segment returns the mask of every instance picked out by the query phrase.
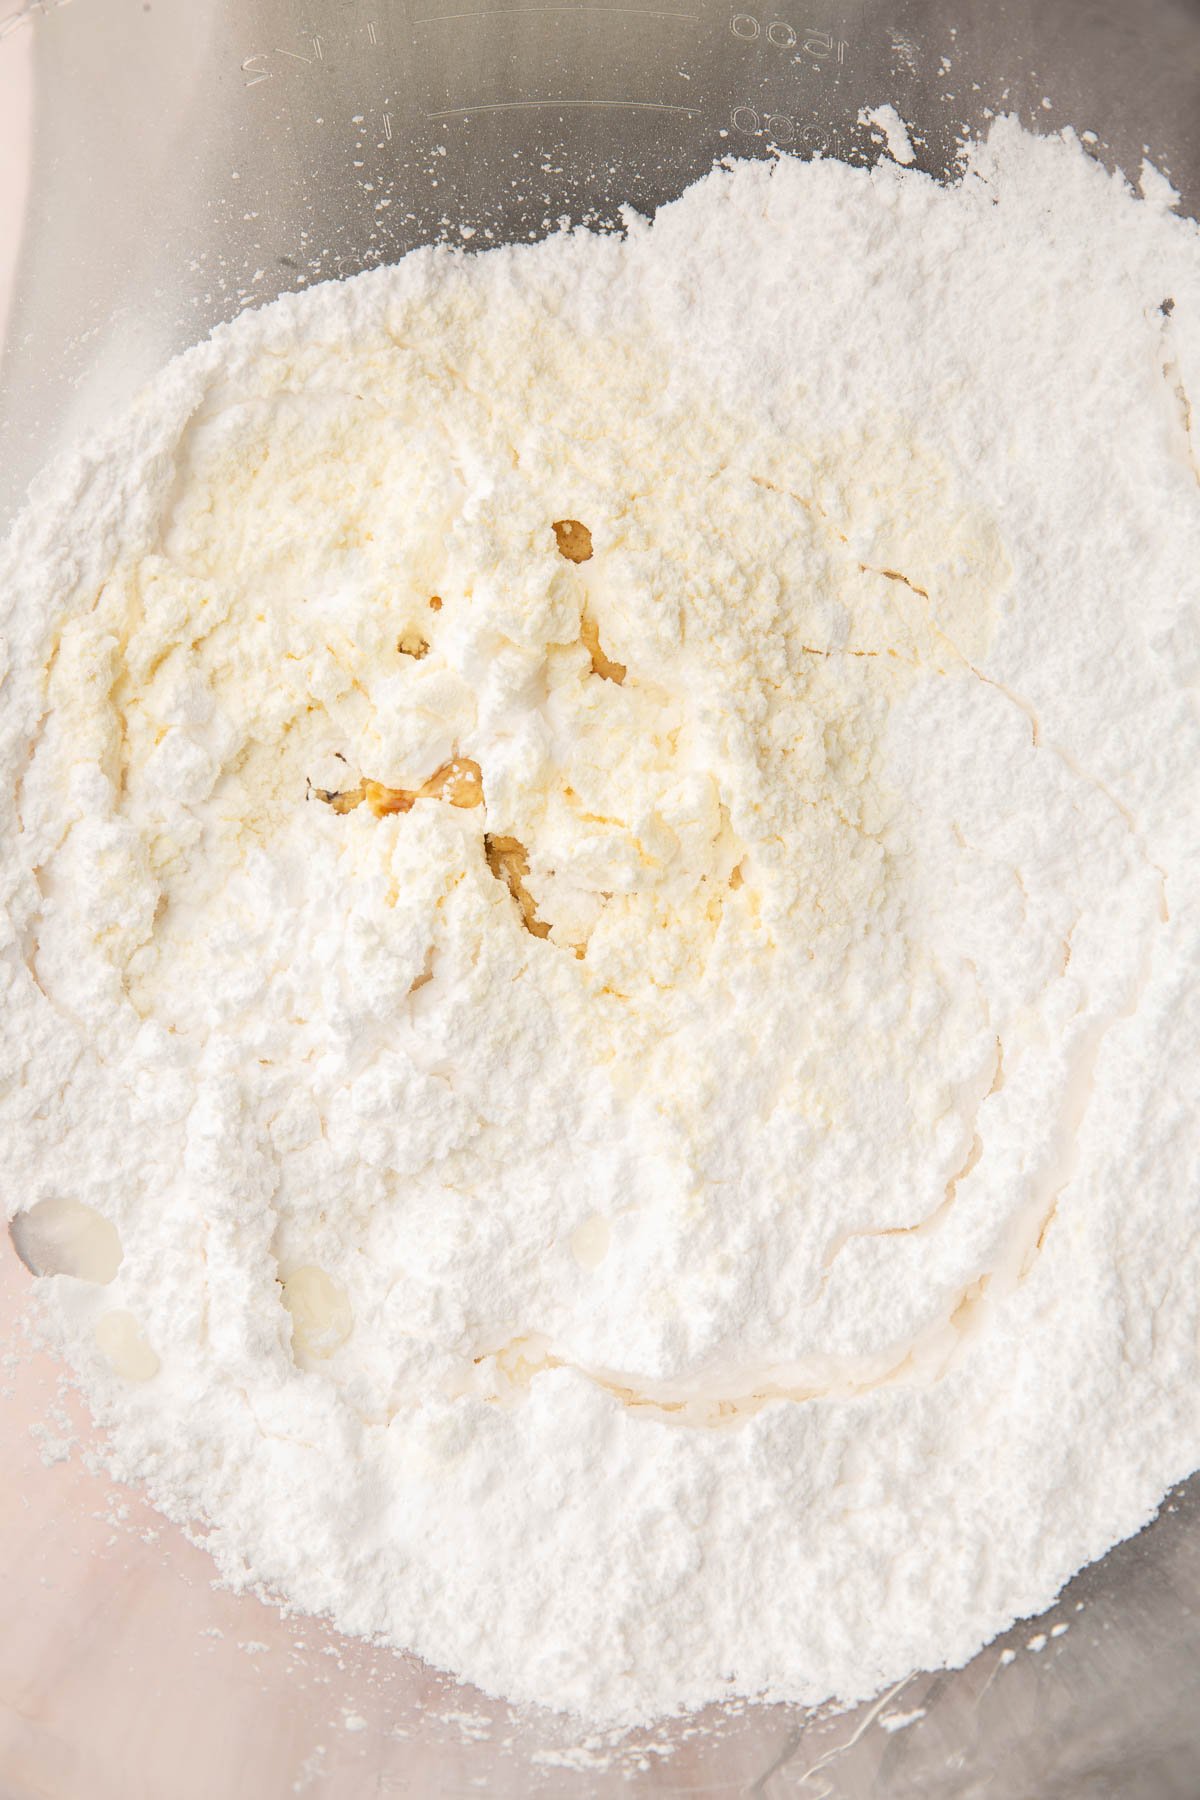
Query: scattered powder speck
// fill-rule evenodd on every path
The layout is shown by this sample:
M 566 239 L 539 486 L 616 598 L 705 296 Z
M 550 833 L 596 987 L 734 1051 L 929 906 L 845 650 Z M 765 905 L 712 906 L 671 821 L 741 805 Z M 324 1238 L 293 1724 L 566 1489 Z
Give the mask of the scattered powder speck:
M 436 1715 L 442 1722 L 456 1727 L 464 1741 L 481 1741 L 492 1734 L 495 1722 L 485 1714 L 456 1711 L 448 1711 Z
M 49 1467 L 69 1459 L 74 1443 L 74 1438 L 69 1435 L 64 1435 L 37 1421 L 29 1425 L 29 1433 L 37 1445 L 40 1459 L 44 1466 Z
M 881 1729 L 890 1734 L 906 1729 L 926 1716 L 926 1709 L 919 1707 L 908 1711 L 881 1714 L 877 1722 Z
M 1144 158 L 1141 164 L 1138 184 L 1142 196 L 1149 205 L 1169 211 L 1176 208 L 1180 201 L 1180 195 L 1168 176 Z

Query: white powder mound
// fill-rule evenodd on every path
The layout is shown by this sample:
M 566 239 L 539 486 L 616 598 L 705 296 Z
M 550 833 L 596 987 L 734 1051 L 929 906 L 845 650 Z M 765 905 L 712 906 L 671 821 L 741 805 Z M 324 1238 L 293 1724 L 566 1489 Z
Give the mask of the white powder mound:
M 782 160 L 717 170 L 649 224 L 469 257 L 442 249 L 266 307 L 172 364 L 135 410 L 39 492 L 2 553 L 8 661 L 2 701 L 5 1197 L 48 1321 L 106 1432 L 112 1468 L 202 1533 L 222 1576 L 402 1646 L 495 1692 L 620 1724 L 729 1695 L 857 1700 L 916 1668 L 956 1664 L 1152 1514 L 1166 1487 L 1199 1462 L 1197 1159 L 1200 581 L 1200 253 L 1196 228 L 1107 176 L 1069 136 L 1039 141 L 1003 120 L 950 189 L 910 169 Z

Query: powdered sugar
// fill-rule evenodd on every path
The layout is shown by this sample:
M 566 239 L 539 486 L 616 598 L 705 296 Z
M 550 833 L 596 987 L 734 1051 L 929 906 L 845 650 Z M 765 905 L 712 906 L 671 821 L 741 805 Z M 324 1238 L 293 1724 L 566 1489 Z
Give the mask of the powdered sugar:
M 69 1197 L 116 1225 L 123 1255 L 111 1280 L 42 1279 L 45 1312 L 109 1433 L 113 1466 L 204 1532 L 223 1575 L 402 1645 L 495 1691 L 621 1722 L 730 1694 L 858 1699 L 918 1668 L 959 1661 L 1129 1530 L 1197 1459 L 1197 1287 L 1186 1125 L 1196 1054 L 1195 794 L 1200 498 L 1188 395 L 1200 390 L 1196 230 L 1109 180 L 1070 140 L 1032 140 L 1004 121 L 950 191 L 909 170 L 784 162 L 719 171 L 648 225 L 469 258 L 443 251 L 252 314 L 170 368 L 137 412 L 37 498 L 7 548 L 10 661 L 5 703 L 9 1206 Z
M 897 163 L 907 165 L 915 162 L 915 155 L 907 128 L 894 107 L 890 104 L 862 110 L 858 122 L 870 125 L 883 139 L 888 155 Z

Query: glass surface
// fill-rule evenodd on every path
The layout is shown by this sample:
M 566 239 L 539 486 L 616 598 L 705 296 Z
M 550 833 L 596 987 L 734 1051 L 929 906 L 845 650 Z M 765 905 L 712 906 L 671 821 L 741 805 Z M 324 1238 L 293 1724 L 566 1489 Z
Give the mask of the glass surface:
M 651 0 L 651 4 L 484 4 L 469 0 L 163 0 L 36 0 L 0 20 L 0 526 L 44 462 L 130 397 L 166 359 L 245 307 L 321 278 L 354 274 L 431 240 L 482 246 L 543 236 L 563 219 L 613 227 L 626 204 L 648 213 L 725 155 L 875 155 L 858 110 L 890 100 L 913 125 L 919 166 L 945 175 L 960 137 L 996 109 L 1016 110 L 1036 130 L 1067 123 L 1096 133 L 1093 153 L 1136 174 L 1144 149 L 1171 174 L 1193 216 L 1200 205 L 1200 6 L 1193 0 L 1011 0 L 842 5 L 825 0 Z M 814 1799 L 1195 1800 L 1200 1783 L 1200 1484 L 1185 1487 L 1150 1529 L 1079 1577 L 1045 1619 L 1015 1628 L 959 1673 L 915 1677 L 879 1702 L 838 1717 L 756 1706 L 635 1734 L 613 1764 L 568 1721 L 512 1712 L 415 1664 L 213 1588 L 208 1560 L 137 1500 L 72 1459 L 57 1461 L 59 1371 L 28 1349 L 15 1322 L 29 1279 L 4 1242 L 0 1317 L 9 1321 L 0 1410 L 7 1455 L 0 1485 L 0 1791 L 6 1800 L 198 1800 L 316 1796 L 753 1794 Z

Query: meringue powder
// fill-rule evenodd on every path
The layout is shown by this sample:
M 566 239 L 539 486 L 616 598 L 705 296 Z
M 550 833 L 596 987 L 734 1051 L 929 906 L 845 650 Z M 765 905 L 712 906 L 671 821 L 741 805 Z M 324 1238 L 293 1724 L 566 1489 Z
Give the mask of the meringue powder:
M 127 415 L 41 482 L 1 553 L 6 669 L 2 696 L 5 1196 L 45 1323 L 94 1410 L 110 1466 L 203 1540 L 224 1580 L 420 1655 L 494 1693 L 620 1726 L 728 1696 L 856 1701 L 915 1669 L 957 1665 L 1154 1513 L 1166 1489 L 1199 1462 L 1197 1133 L 1200 614 L 1200 248 L 1165 178 L 1146 168 L 1140 199 L 1068 134 L 1040 140 L 1002 119 L 948 187 L 909 167 L 781 160 L 720 167 L 648 222 L 472 256 L 438 247 L 247 314 L 171 364 Z

